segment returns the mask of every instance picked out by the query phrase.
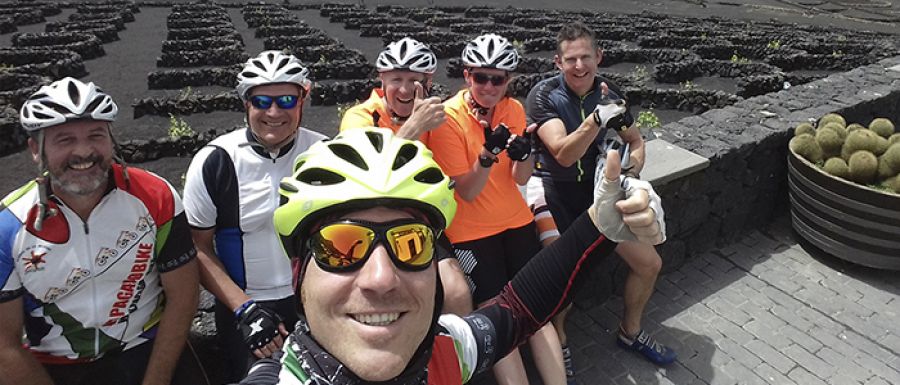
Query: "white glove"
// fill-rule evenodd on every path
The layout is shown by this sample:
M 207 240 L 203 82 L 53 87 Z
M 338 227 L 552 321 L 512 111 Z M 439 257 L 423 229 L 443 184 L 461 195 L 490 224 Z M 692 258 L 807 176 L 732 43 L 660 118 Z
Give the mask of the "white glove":
M 603 175 L 596 184 L 594 195 L 594 202 L 588 210 L 589 215 L 596 226 L 607 238 L 616 242 L 629 241 L 636 241 L 652 245 L 661 244 L 665 239 L 665 228 L 664 215 L 660 199 L 648 182 L 620 175 L 621 167 L 618 151 L 610 151 L 607 155 L 607 163 Z M 624 214 L 615 204 L 626 199 L 629 212 Z M 646 191 L 646 196 L 640 193 L 641 189 Z
M 593 116 L 596 124 L 601 128 L 605 127 L 610 120 L 626 112 L 626 105 L 624 100 L 620 99 L 612 99 L 604 97 L 600 101 L 593 112 Z

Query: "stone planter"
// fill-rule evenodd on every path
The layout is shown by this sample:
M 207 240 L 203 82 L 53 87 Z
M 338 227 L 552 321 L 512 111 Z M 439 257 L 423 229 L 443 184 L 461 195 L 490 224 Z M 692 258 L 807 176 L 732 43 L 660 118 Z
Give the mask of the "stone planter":
M 827 174 L 813 164 L 794 153 L 788 152 L 788 178 L 792 223 L 794 229 L 801 237 L 822 250 L 841 259 L 858 264 L 879 269 L 900 270 L 900 195 L 879 191 Z

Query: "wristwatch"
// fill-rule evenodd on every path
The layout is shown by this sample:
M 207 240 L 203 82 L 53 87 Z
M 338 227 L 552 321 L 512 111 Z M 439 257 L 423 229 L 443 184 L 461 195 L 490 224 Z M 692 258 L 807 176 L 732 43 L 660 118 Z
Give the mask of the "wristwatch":
M 479 158 L 479 163 L 481 167 L 488 168 L 492 167 L 494 165 L 495 161 L 493 158 L 482 155 L 480 155 Z

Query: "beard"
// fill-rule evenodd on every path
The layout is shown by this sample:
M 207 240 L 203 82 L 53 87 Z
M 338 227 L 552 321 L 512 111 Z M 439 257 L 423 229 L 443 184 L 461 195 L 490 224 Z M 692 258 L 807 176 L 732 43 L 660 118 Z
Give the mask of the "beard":
M 109 178 L 108 174 L 111 167 L 111 160 L 105 160 L 99 156 L 86 157 L 86 158 L 77 157 L 69 158 L 67 164 L 58 167 L 50 168 L 51 185 L 54 190 L 64 192 L 69 194 L 83 196 L 93 194 L 105 186 L 105 183 Z M 89 172 L 84 172 L 72 169 L 71 165 L 86 162 L 92 162 L 94 163 Z

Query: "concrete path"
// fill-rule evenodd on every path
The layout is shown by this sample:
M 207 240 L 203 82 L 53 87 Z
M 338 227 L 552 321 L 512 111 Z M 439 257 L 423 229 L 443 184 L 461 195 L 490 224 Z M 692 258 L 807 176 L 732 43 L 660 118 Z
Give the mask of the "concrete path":
M 785 216 L 764 230 L 749 233 L 739 242 L 690 259 L 685 265 L 661 277 L 645 314 L 644 328 L 678 351 L 678 362 L 660 369 L 633 353 L 622 350 L 615 345 L 614 336 L 622 306 L 620 296 L 603 304 L 576 312 L 570 316 L 568 328 L 579 384 L 836 384 L 900 384 L 900 283 L 896 272 L 878 271 L 850 265 L 798 244 L 791 230 L 789 218 Z

